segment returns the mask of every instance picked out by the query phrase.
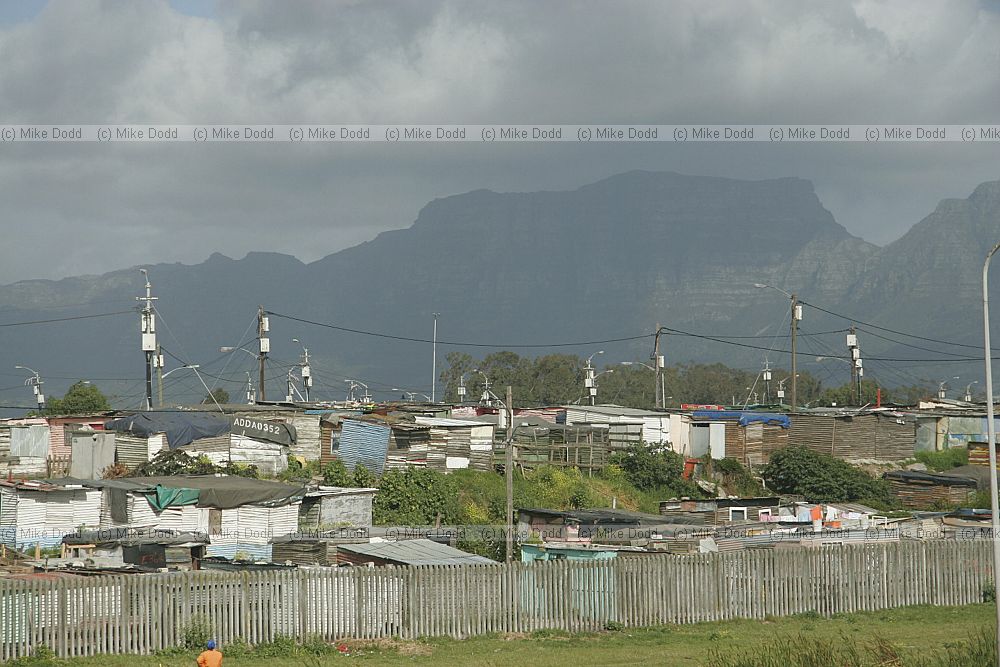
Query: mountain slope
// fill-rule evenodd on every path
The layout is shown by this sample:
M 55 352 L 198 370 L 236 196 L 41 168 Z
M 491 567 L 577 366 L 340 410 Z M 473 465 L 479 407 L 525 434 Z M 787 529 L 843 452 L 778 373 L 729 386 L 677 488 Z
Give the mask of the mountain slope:
M 978 268 L 992 237 L 1000 233 L 1000 183 L 983 184 L 967 200 L 947 200 L 901 239 L 881 249 L 849 234 L 820 203 L 809 181 L 793 178 L 753 181 L 636 171 L 564 192 L 502 193 L 480 190 L 429 202 L 410 228 L 394 231 L 307 265 L 287 256 L 255 252 L 238 261 L 217 254 L 195 267 L 175 264 L 149 266 L 161 318 L 160 341 L 182 360 L 204 364 L 209 375 L 225 372 L 226 386 L 235 396 L 254 361 L 245 353 L 215 363 L 220 347 L 250 340 L 258 303 L 277 314 L 411 338 L 430 338 L 432 313 L 441 312 L 439 358 L 458 348 L 480 356 L 490 349 L 452 347 L 450 340 L 497 344 L 596 341 L 651 332 L 656 324 L 717 336 L 783 332 L 787 326 L 787 301 L 775 291 L 753 289 L 756 282 L 795 291 L 807 301 L 892 327 L 975 342 Z M 0 366 L 28 365 L 50 376 L 50 394 L 75 378 L 121 378 L 125 381 L 98 381 L 123 402 L 140 400 L 142 364 L 135 314 L 39 326 L 1 328 Z M 317 397 L 341 397 L 346 377 L 362 377 L 376 389 L 404 386 L 427 392 L 431 381 L 429 344 L 358 335 L 274 316 L 271 320 L 273 358 L 268 397 L 284 396 L 284 375 L 301 350 L 293 336 L 309 347 L 318 375 Z M 143 282 L 137 270 L 53 281 L 29 281 L 0 287 L 2 323 L 117 311 L 134 307 Z M 710 360 L 756 367 L 764 352 L 689 338 L 667 339 L 669 361 Z M 651 340 L 561 348 L 585 356 L 604 348 L 608 362 L 648 357 Z M 809 310 L 803 332 L 843 328 L 848 322 Z M 169 377 L 168 395 L 205 393 L 188 373 Z M 866 354 L 914 352 L 871 337 L 862 344 Z M 840 353 L 841 344 L 813 344 L 803 339 L 803 356 Z M 788 344 L 781 339 L 763 343 L 779 351 Z M 525 348 L 519 353 L 546 353 L 555 348 Z M 776 351 L 769 358 L 783 364 L 786 355 Z

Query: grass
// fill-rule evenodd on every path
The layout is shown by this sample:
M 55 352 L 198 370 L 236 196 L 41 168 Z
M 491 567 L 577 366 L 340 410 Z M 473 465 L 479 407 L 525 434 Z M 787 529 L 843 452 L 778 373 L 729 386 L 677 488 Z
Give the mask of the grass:
M 241 646 L 221 647 L 227 655 L 226 664 L 256 667 L 347 665 L 351 663 L 393 666 L 464 665 L 490 667 L 549 667 L 578 664 L 633 666 L 637 664 L 721 667 L 760 667 L 773 664 L 826 665 L 915 665 L 980 664 L 982 655 L 963 662 L 959 658 L 965 639 L 978 635 L 992 645 L 992 635 L 982 635 L 993 617 L 993 606 L 984 604 L 959 607 L 916 607 L 836 616 L 827 620 L 813 613 L 758 621 L 743 620 L 638 629 L 613 628 L 603 633 L 572 634 L 556 631 L 540 631 L 530 635 L 480 637 L 467 640 L 429 639 L 417 641 L 348 642 L 348 655 L 340 655 L 336 648 L 310 645 L 297 649 L 287 641 L 253 651 Z M 191 667 L 197 650 L 154 656 L 104 656 L 61 661 L 50 659 L 20 662 L 33 667 Z M 862 653 L 873 646 L 882 658 L 904 656 L 891 662 L 831 661 L 831 650 L 839 650 L 851 643 Z M 791 646 L 797 648 L 802 659 L 793 663 L 787 652 Z

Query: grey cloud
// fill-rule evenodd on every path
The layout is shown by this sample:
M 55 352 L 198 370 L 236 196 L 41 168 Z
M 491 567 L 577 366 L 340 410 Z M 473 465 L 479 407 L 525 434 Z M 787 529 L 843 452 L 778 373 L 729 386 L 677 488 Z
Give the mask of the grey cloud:
M 0 27 L 0 121 L 28 123 L 158 122 L 163 123 L 377 122 L 952 123 L 989 121 L 1000 107 L 1000 16 L 983 4 L 942 5 L 932 2 L 624 2 L 541 3 L 531 2 L 219 2 L 214 19 L 178 15 L 166 2 L 134 3 L 89 1 L 50 4 L 32 21 Z M 642 168 L 753 178 L 794 175 L 812 179 L 822 200 L 849 230 L 878 243 L 890 241 L 931 210 L 941 197 L 966 196 L 978 182 L 998 178 L 995 152 L 988 146 L 735 145 L 511 146 L 123 145 L 40 145 L 5 147 L 0 154 L 0 226 L 20 241 L 0 248 L 0 281 L 100 271 L 148 261 L 200 261 L 215 250 L 237 257 L 251 250 L 277 250 L 310 260 L 412 222 L 423 202 L 481 186 L 501 190 L 570 189 L 618 171 Z

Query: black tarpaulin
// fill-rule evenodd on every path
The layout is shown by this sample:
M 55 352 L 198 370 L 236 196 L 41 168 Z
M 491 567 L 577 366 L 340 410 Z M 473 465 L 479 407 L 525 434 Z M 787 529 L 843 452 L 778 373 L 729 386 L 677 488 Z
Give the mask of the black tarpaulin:
M 222 435 L 230 432 L 231 423 L 228 418 L 210 414 L 194 412 L 146 412 L 105 422 L 105 429 L 118 432 L 126 432 L 146 438 L 157 433 L 165 433 L 169 448 L 174 449 L 188 444 L 197 439 Z

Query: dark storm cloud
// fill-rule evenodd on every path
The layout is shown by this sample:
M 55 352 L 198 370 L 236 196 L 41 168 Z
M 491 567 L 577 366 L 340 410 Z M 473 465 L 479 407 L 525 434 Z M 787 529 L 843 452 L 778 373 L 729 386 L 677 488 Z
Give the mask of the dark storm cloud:
M 743 123 L 982 123 L 994 120 L 1000 99 L 1000 17 L 985 5 L 906 2 L 607 2 L 557 3 L 513 2 L 217 2 L 201 16 L 182 15 L 167 3 L 91 2 L 51 3 L 30 19 L 0 23 L 0 121 L 14 123 L 357 123 L 556 122 Z M 637 168 L 755 178 L 794 175 L 814 180 L 821 198 L 847 229 L 877 243 L 891 241 L 929 211 L 941 197 L 965 197 L 980 181 L 1000 178 L 993 147 L 954 145 L 755 145 L 509 146 L 129 145 L 125 146 L 38 144 L 0 150 L 0 192 L 3 230 L 17 240 L 0 249 L 0 282 L 100 271 L 151 261 L 199 261 L 215 250 L 238 257 L 251 250 L 276 250 L 310 260 L 412 222 L 423 202 L 480 186 L 501 190 L 570 189 L 619 171 Z M 73 251 L 54 254 L 41 252 L 54 244 Z

